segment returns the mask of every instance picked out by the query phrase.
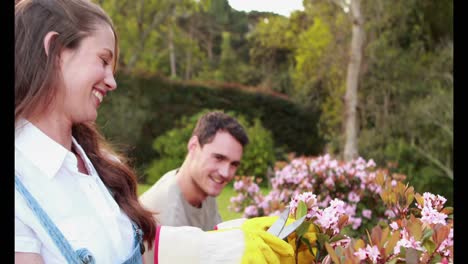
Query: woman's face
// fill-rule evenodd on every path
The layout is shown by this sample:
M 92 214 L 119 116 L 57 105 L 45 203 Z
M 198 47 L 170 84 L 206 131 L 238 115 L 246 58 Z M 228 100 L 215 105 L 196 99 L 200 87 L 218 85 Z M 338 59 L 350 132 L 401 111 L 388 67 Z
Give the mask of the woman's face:
M 111 27 L 106 24 L 98 24 L 92 34 L 83 39 L 77 49 L 66 49 L 60 54 L 61 71 L 63 78 L 63 97 L 58 97 L 60 101 L 56 106 L 55 110 L 60 112 L 64 119 L 72 124 L 77 123 L 96 120 L 98 107 L 103 101 L 107 93 L 114 90 L 117 86 L 114 78 L 113 71 L 115 59 L 115 38 Z

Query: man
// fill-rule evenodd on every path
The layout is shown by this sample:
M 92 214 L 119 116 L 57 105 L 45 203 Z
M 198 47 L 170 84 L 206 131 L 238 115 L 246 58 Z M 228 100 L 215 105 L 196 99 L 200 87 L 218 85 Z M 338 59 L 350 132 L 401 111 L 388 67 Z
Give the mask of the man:
M 243 151 L 249 140 L 244 128 L 232 117 L 222 112 L 214 111 L 203 115 L 198 121 L 190 139 L 187 144 L 188 152 L 184 161 L 179 168 L 168 172 L 160 178 L 160 180 L 139 197 L 142 205 L 151 210 L 157 212 L 156 220 L 159 225 L 180 226 L 194 226 L 206 230 L 213 230 L 214 226 L 222 221 L 217 207 L 216 198 L 222 190 L 233 178 L 240 164 Z M 145 254 L 146 263 L 152 263 L 154 257 L 150 249 Z

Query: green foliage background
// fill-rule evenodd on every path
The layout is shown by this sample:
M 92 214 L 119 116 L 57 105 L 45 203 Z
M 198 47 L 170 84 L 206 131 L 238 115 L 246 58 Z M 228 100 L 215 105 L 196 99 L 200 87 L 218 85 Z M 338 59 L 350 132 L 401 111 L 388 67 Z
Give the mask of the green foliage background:
M 312 155 L 327 152 L 340 156 L 344 145 L 343 126 L 345 118 L 344 99 L 353 19 L 337 1 L 321 0 L 303 1 L 304 10 L 294 12 L 288 17 L 266 12 L 245 12 L 232 9 L 227 0 L 96 0 L 111 16 L 119 33 L 121 56 L 117 78 L 119 88 L 103 106 L 98 121 L 105 133 L 133 158 L 143 182 L 146 176 L 145 169 L 152 160 L 159 159 L 161 155 L 151 147 L 153 140 L 172 128 L 183 115 L 190 116 L 208 107 L 233 111 L 251 118 L 258 117 L 265 128 L 271 131 L 275 146 L 287 152 Z M 366 159 L 374 159 L 379 165 L 396 164 L 395 171 L 406 174 L 412 185 L 420 192 L 428 191 L 444 195 L 450 205 L 453 195 L 453 0 L 424 1 L 416 0 L 361 0 L 362 12 L 366 37 L 358 92 L 359 154 Z
M 155 76 L 149 77 L 137 77 L 120 75 L 118 78 L 119 88 L 111 94 L 112 98 L 102 105 L 98 118 L 98 123 L 107 137 L 134 160 L 134 166 L 139 172 L 141 182 L 145 182 L 146 176 L 146 170 L 153 160 L 162 158 L 161 153 L 153 149 L 153 141 L 160 136 L 177 126 L 177 122 L 184 116 L 191 116 L 205 109 L 219 109 L 227 112 L 231 111 L 242 116 L 253 124 L 252 130 L 253 138 L 263 137 L 267 138 L 270 132 L 275 148 L 275 158 L 282 159 L 281 153 L 295 152 L 300 155 L 318 155 L 324 147 L 324 141 L 317 131 L 319 112 L 304 108 L 284 98 L 262 92 L 238 89 L 231 87 L 216 86 L 210 87 L 193 84 L 185 84 L 168 80 L 164 78 Z M 174 132 L 167 135 L 174 142 L 186 142 L 182 135 Z M 185 149 L 185 145 L 172 150 L 164 149 L 170 155 L 177 153 L 174 157 L 183 158 L 181 148 Z M 165 163 L 165 168 L 172 168 L 181 164 L 173 163 Z M 269 133 L 259 129 L 260 123 Z M 258 124 L 254 123 L 257 118 Z M 271 164 L 274 160 L 267 162 Z

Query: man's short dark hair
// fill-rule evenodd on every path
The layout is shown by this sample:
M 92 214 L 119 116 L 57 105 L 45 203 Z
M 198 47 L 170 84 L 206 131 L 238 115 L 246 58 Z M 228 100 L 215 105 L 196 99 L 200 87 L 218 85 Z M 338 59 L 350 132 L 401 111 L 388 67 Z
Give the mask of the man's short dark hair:
M 198 121 L 194 130 L 193 131 L 192 136 L 198 136 L 199 144 L 202 146 L 207 143 L 211 143 L 218 131 L 226 131 L 231 135 L 244 147 L 248 144 L 249 140 L 247 135 L 244 129 L 240 123 L 236 119 L 225 113 L 220 111 L 212 111 L 202 116 Z

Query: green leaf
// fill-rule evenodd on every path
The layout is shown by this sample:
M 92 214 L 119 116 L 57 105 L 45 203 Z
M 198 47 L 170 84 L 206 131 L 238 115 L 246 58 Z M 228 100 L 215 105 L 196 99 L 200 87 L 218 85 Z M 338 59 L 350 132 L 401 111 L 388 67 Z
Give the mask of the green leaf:
M 310 224 L 309 222 L 304 222 L 295 230 L 297 231 L 295 231 L 298 237 L 301 237 L 308 232 Z
M 398 230 L 394 232 L 393 233 L 391 237 L 385 247 L 385 253 L 388 257 L 393 251 L 395 246 L 400 238 L 400 233 Z
M 434 231 L 431 229 L 425 229 L 423 233 L 423 235 L 421 239 L 421 240 L 423 243 L 426 239 L 431 238 L 432 235 Z
M 296 213 L 295 218 L 298 219 L 302 217 L 307 214 L 307 207 L 305 203 L 306 202 L 300 201 L 299 201 L 296 211 Z
M 345 238 L 347 238 L 342 234 L 337 234 L 337 235 L 332 237 L 329 241 L 331 243 L 341 240 Z
M 411 248 L 407 248 L 406 251 L 406 257 L 405 259 L 407 264 L 418 264 L 419 262 L 419 258 L 420 252 L 415 249 Z
M 312 247 L 309 240 L 303 237 L 302 238 L 301 236 L 300 241 L 306 245 L 307 245 L 309 252 L 313 255 L 311 256 L 315 256 L 314 251 L 313 253 Z
M 322 233 L 318 233 L 317 236 L 317 241 L 322 245 L 326 244 L 325 243 L 325 242 L 329 242 L 330 238 L 328 235 Z
M 442 257 L 439 255 L 437 254 L 433 256 L 430 262 L 432 264 L 441 263 L 441 261 Z
M 436 247 L 435 243 L 431 240 L 426 240 L 423 242 L 423 246 L 425 247 L 429 254 L 432 254 L 434 251 Z

